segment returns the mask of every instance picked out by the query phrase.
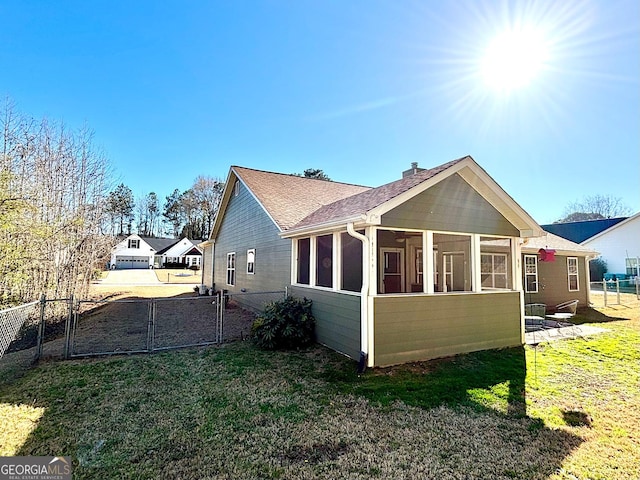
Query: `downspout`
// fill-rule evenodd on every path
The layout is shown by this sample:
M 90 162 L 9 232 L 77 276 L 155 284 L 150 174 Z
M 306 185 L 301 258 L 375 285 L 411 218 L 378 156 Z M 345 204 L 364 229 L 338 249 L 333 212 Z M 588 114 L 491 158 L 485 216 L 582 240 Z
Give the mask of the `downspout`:
M 365 236 L 355 231 L 353 222 L 351 222 L 347 224 L 347 231 L 349 235 L 361 241 L 363 248 L 362 256 L 363 262 L 362 286 L 360 294 L 361 296 L 361 347 L 360 358 L 358 368 L 358 373 L 363 373 L 367 366 L 368 362 L 369 327 L 368 322 L 369 271 L 368 264 L 370 240 Z
M 206 255 L 206 247 L 203 247 L 202 250 L 202 258 L 201 263 L 202 261 L 201 268 L 201 281 L 200 286 L 204 285 L 204 274 Z

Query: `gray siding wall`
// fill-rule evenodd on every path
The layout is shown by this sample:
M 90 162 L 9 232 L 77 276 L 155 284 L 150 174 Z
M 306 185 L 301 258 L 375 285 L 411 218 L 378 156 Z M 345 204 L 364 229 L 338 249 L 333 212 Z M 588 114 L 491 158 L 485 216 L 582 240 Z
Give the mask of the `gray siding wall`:
M 443 231 L 511 236 L 519 236 L 519 231 L 464 180 L 457 173 L 408 201 L 383 215 L 382 220 L 382 226 L 402 228 L 425 229 Z
M 283 290 L 290 284 L 291 240 L 278 237 L 279 230 L 246 188 L 241 184 L 238 196 L 232 196 L 228 204 L 215 242 L 214 269 L 213 278 L 216 290 L 227 290 L 231 293 L 237 293 L 244 289 L 250 293 L 257 292 Z M 236 252 L 236 279 L 235 286 L 226 285 L 226 272 L 227 253 Z M 255 274 L 247 274 L 247 253 L 248 249 L 255 249 Z
M 584 257 L 578 257 L 578 269 L 579 291 L 569 291 L 568 279 L 567 256 L 556 255 L 554 262 L 538 262 L 538 293 L 525 292 L 524 297 L 525 303 L 541 303 L 546 304 L 550 311 L 555 305 L 572 300 L 579 300 L 578 307 L 584 307 L 588 306 L 587 297 L 587 293 L 589 286 L 587 282 L 587 275 Z M 525 285 L 524 276 L 524 268 L 523 271 L 523 285 Z M 524 266 L 524 255 L 522 262 Z
M 374 298 L 374 360 L 376 367 L 430 359 L 486 349 L 516 346 L 521 344 L 521 316 L 519 291 L 487 294 L 433 295 L 405 296 L 379 296 Z
M 346 355 L 355 360 L 359 359 L 360 347 L 360 296 L 320 290 L 297 286 L 291 286 L 291 294 L 300 298 L 305 297 L 313 301 L 312 309 L 316 322 L 316 338 L 318 342 Z
M 209 245 L 204 248 L 203 254 L 202 273 L 203 284 L 210 288 L 213 284 L 213 274 L 213 245 Z

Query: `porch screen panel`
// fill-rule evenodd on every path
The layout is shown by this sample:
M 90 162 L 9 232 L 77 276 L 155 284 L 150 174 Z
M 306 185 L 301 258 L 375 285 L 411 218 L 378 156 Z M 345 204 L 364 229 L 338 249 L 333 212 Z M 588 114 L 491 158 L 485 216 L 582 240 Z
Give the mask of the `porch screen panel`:
M 332 259 L 333 251 L 333 235 L 325 235 L 316 237 L 317 244 L 316 245 L 316 286 L 332 287 L 332 269 L 333 263 Z
M 511 244 L 510 239 L 503 239 L 488 237 L 481 237 L 480 241 L 481 257 L 481 274 L 482 290 L 503 289 L 509 289 L 511 284 L 510 280 L 511 262 Z
M 341 250 L 342 266 L 341 289 L 356 292 L 361 292 L 363 278 L 362 271 L 362 242 L 347 233 L 341 233 Z
M 310 281 L 310 238 L 305 238 L 297 240 L 297 249 L 298 253 L 297 264 L 297 283 L 309 285 Z
M 439 284 L 437 291 L 451 292 L 454 291 L 472 291 L 471 236 L 450 234 L 434 233 L 434 247 L 438 252 L 438 260 L 437 265 L 442 266 L 442 274 L 439 279 Z

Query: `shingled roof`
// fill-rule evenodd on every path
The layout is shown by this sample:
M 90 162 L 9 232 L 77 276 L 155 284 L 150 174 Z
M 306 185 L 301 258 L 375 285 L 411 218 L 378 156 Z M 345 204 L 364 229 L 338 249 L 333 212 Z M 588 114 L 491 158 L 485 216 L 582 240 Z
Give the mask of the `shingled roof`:
M 576 254 L 581 253 L 588 256 L 596 256 L 597 252 L 590 248 L 579 244 L 572 241 L 549 232 L 544 232 L 545 235 L 538 237 L 529 238 L 526 243 L 522 246 L 522 251 L 537 251 L 541 248 L 546 249 L 554 249 L 560 253 L 565 252 Z
M 393 208 L 394 204 L 403 202 L 451 175 L 457 173 L 502 214 L 521 231 L 521 237 L 540 235 L 542 231 L 537 223 L 468 155 L 430 169 L 417 169 L 416 173 L 376 188 L 309 178 L 288 174 L 275 173 L 236 166 L 231 167 L 219 211 L 224 213 L 233 193 L 236 180 L 242 183 L 280 230 L 283 236 L 292 236 L 321 228 L 362 220 L 372 222 L 387 209 Z M 210 239 L 215 240 L 223 218 L 217 216 Z
M 330 203 L 368 191 L 370 187 L 361 186 L 278 173 L 269 172 L 234 166 L 231 171 L 244 183 L 282 231 L 290 228 L 313 212 Z
M 325 223 L 334 220 L 352 217 L 366 212 L 392 199 L 444 171 L 469 157 L 463 157 L 430 169 L 424 170 L 401 179 L 334 202 L 317 209 L 292 227 L 296 229 Z

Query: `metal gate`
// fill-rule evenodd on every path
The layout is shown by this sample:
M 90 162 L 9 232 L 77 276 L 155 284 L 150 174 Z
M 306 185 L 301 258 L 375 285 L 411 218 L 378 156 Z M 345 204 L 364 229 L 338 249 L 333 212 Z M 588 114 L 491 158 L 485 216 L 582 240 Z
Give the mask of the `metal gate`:
M 169 298 L 131 299 L 104 301 L 84 300 L 77 302 L 65 330 L 65 358 L 153 352 L 172 349 L 218 344 L 223 342 L 223 332 L 220 296 L 190 296 Z

